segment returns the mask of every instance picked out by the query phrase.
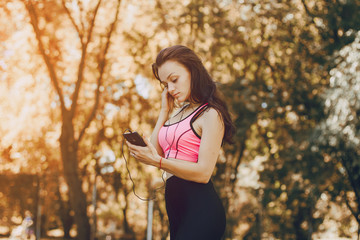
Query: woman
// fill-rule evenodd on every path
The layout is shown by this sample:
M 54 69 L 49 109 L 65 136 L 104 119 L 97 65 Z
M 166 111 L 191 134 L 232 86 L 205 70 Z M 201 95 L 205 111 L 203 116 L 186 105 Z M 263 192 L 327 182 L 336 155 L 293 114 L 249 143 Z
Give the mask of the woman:
M 226 221 L 224 208 L 216 192 L 210 179 L 214 170 L 223 141 L 230 142 L 234 129 L 229 113 L 225 104 L 219 97 L 215 83 L 207 72 L 198 56 L 186 46 L 176 45 L 160 51 L 153 66 L 153 73 L 164 87 L 161 97 L 161 110 L 155 127 L 149 141 L 145 139 L 146 147 L 135 146 L 127 142 L 131 154 L 142 163 L 155 166 L 166 171 L 166 184 L 165 193 L 166 207 L 170 225 L 170 240 L 202 240 L 221 239 L 225 230 Z M 180 110 L 175 115 L 169 116 L 175 106 L 181 106 Z

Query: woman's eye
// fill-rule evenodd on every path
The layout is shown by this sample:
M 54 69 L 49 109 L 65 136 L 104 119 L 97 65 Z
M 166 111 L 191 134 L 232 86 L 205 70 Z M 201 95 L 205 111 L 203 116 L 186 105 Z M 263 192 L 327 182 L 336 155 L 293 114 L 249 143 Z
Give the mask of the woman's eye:
M 179 79 L 177 78 L 173 79 L 172 80 L 173 84 L 174 83 Z

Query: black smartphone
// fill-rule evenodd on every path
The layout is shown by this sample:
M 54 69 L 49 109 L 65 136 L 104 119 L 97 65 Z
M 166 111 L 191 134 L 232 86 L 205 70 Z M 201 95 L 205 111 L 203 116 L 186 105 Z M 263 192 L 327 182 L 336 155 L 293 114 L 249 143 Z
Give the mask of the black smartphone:
M 129 132 L 123 133 L 123 135 L 127 141 L 131 143 L 132 144 L 139 146 L 147 146 L 142 137 L 135 131 L 136 132 Z

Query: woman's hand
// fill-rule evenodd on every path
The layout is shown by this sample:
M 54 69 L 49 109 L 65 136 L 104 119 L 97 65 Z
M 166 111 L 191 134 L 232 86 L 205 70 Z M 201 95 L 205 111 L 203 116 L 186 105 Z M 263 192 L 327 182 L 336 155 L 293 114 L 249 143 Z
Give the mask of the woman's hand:
M 156 149 L 153 145 L 147 138 L 143 137 L 144 140 L 147 146 L 144 147 L 131 144 L 130 142 L 126 141 L 126 143 L 128 146 L 131 155 L 136 159 L 141 162 L 145 164 L 150 165 L 157 167 L 159 167 L 159 164 L 161 156 L 158 154 Z
M 169 88 L 165 87 L 161 95 L 161 111 L 162 111 L 167 114 L 173 109 L 174 102 L 174 98 L 168 93 L 168 89 Z

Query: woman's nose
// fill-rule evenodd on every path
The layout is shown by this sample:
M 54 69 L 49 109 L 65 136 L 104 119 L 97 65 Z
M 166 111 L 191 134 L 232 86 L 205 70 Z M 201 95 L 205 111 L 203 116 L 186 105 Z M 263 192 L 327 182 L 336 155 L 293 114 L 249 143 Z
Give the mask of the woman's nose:
M 168 86 L 168 92 L 171 94 L 174 92 L 175 88 L 173 84 L 171 83 L 169 83 Z

